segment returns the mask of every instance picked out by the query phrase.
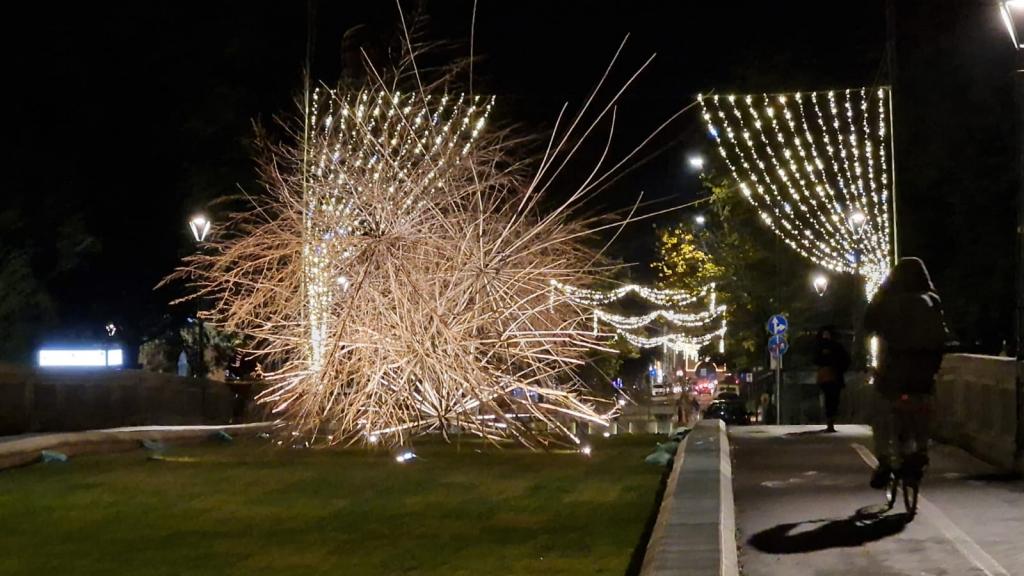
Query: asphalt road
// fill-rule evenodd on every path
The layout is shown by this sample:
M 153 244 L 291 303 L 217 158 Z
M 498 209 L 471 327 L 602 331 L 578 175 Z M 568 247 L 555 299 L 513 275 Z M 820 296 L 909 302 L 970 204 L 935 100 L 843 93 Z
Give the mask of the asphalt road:
M 905 513 L 900 500 L 892 511 L 882 514 L 883 492 L 869 489 L 870 429 L 862 426 L 840 426 L 838 434 L 822 434 L 820 426 L 755 426 L 730 428 L 736 513 L 741 570 L 745 576 L 913 575 L 918 576 L 1024 576 L 1024 482 L 997 474 L 995 470 L 959 450 L 944 446 L 932 447 L 932 463 L 922 485 L 918 514 L 913 518 Z

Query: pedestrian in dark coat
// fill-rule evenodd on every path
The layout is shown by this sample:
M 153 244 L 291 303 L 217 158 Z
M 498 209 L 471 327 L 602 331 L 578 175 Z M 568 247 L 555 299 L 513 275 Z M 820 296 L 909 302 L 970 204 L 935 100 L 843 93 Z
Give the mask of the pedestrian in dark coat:
M 850 365 L 850 356 L 846 350 L 833 336 L 833 327 L 821 327 L 817 335 L 814 363 L 818 366 L 817 377 L 817 383 L 823 393 L 827 426 L 825 433 L 836 433 L 835 422 L 840 402 L 841 391 L 845 387 L 844 376 Z

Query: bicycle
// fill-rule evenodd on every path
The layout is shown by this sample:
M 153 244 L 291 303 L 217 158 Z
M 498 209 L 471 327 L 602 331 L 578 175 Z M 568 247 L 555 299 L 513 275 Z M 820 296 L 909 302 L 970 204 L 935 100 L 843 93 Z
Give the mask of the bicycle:
M 889 480 L 886 489 L 886 498 L 887 510 L 892 510 L 895 505 L 898 492 L 902 486 L 904 506 L 907 512 L 912 515 L 916 515 L 920 486 L 920 482 L 923 476 L 923 470 L 915 471 L 905 470 L 905 464 L 899 468 L 893 468 L 890 472 Z
M 928 463 L 928 458 L 925 452 L 921 450 L 921 443 L 927 449 L 927 432 L 930 413 L 930 404 L 927 399 L 904 393 L 893 405 L 893 423 L 895 427 L 897 454 L 892 459 L 886 490 L 886 499 L 887 509 L 891 510 L 895 505 L 898 493 L 902 488 L 904 505 L 907 512 L 912 515 L 916 514 L 921 481 Z

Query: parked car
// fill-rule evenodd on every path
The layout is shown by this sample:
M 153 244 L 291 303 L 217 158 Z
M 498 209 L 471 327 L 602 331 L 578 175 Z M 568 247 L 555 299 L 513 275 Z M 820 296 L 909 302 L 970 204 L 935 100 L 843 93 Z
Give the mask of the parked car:
M 727 424 L 736 425 L 746 425 L 750 423 L 750 417 L 743 402 L 737 399 L 719 399 L 712 402 L 705 411 L 704 417 L 708 419 L 718 419 L 723 421 Z
M 664 395 L 669 393 L 669 388 L 666 384 L 662 383 L 654 383 L 651 387 L 651 392 L 652 396 L 659 396 Z

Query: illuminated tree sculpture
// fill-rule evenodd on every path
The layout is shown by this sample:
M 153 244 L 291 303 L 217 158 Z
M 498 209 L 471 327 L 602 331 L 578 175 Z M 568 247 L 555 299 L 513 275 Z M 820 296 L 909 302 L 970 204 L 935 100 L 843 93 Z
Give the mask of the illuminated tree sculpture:
M 614 99 L 588 122 L 582 121 L 588 106 L 553 134 L 546 154 L 531 165 L 512 157 L 515 139 L 486 127 L 493 99 L 455 94 L 414 82 L 412 91 L 397 91 L 398 80 L 376 79 L 357 91 L 317 90 L 291 132 L 291 142 L 270 147 L 261 168 L 267 191 L 250 198 L 252 206 L 212 232 L 207 251 L 188 259 L 174 277 L 185 278 L 196 287 L 196 295 L 213 301 L 207 317 L 225 328 L 243 334 L 270 367 L 270 388 L 258 398 L 270 404 L 287 431 L 311 442 L 401 445 L 411 436 L 428 431 L 466 431 L 493 440 L 513 438 L 534 448 L 558 441 L 580 442 L 572 433 L 573 419 L 606 425 L 614 406 L 586 396 L 574 371 L 594 349 L 607 350 L 608 337 L 591 334 L 588 310 L 554 290 L 552 282 L 589 283 L 602 263 L 597 251 L 582 241 L 596 221 L 574 217 L 574 212 L 611 173 L 596 167 L 553 209 L 540 210 L 543 193 L 599 121 L 614 120 Z
M 707 96 L 700 98 L 706 125 L 745 197 L 759 210 L 762 221 L 796 251 L 827 269 L 864 275 L 868 298 L 886 276 L 895 254 L 891 133 L 888 89 L 864 89 L 782 94 Z

